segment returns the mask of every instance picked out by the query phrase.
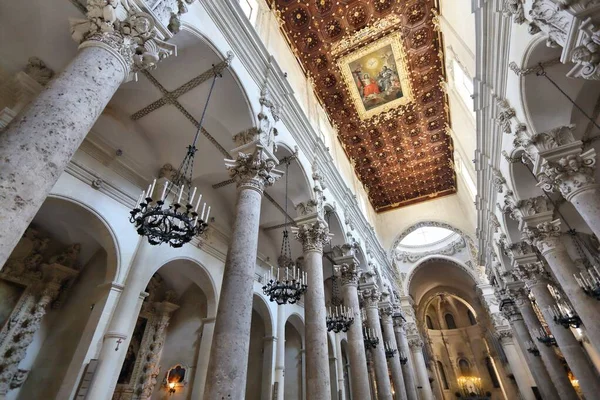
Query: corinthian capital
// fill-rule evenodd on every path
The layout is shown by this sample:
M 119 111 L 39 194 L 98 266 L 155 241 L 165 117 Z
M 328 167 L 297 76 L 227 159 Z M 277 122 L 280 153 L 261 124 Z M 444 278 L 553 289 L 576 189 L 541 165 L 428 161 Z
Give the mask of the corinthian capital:
M 529 287 L 530 287 L 536 284 L 547 284 L 551 282 L 551 277 L 545 269 L 542 262 L 531 262 L 533 263 L 520 264 L 515 267 L 514 272 L 518 279 L 522 281 Z
M 558 219 L 549 222 L 539 223 L 536 228 L 530 227 L 525 227 L 524 232 L 526 236 L 526 241 L 536 246 L 542 255 L 559 247 L 563 246 L 560 240 L 561 233 L 560 220 Z
M 361 290 L 361 296 L 366 308 L 378 308 L 379 302 L 381 298 L 381 294 L 376 287 Z
M 269 152 L 264 149 L 260 144 L 253 144 L 252 147 L 245 146 L 238 148 L 245 151 L 238 151 L 238 156 L 236 160 L 226 159 L 225 161 L 230 177 L 236 181 L 238 187 L 252 188 L 262 193 L 265 187 L 273 185 L 284 173 L 275 169 L 278 164 L 278 160 Z M 252 152 L 245 152 L 250 150 Z
M 552 191 L 559 190 L 562 195 L 569 201 L 573 196 L 582 191 L 598 187 L 594 178 L 596 155 L 594 148 L 579 154 L 571 154 L 554 161 L 544 160 L 542 164 L 542 172 L 538 175 L 539 185 L 546 191 Z
M 340 276 L 342 280 L 342 286 L 349 285 L 357 286 L 359 279 L 361 271 L 359 267 L 358 263 L 347 263 L 343 264 L 334 266 L 335 270 L 336 276 Z
M 409 345 L 412 350 L 414 351 L 422 349 L 422 348 L 424 345 L 424 344 L 423 340 L 419 337 L 415 338 L 412 338 L 408 340 Z
M 194 0 L 160 0 L 153 2 L 152 8 L 146 6 L 146 2 L 130 0 L 88 0 L 86 19 L 70 19 L 72 38 L 80 44 L 80 48 L 95 46 L 103 47 L 120 56 L 128 74 L 132 72 L 155 67 L 158 61 L 175 53 L 176 46 L 165 42 L 180 29 L 179 16 L 188 10 L 185 4 L 191 4 Z
M 321 253 L 323 252 L 323 246 L 331 240 L 331 236 L 327 223 L 319 219 L 313 219 L 315 220 L 300 223 L 295 227 L 292 228 L 296 238 L 298 240 L 302 243 L 304 252 L 315 251 Z

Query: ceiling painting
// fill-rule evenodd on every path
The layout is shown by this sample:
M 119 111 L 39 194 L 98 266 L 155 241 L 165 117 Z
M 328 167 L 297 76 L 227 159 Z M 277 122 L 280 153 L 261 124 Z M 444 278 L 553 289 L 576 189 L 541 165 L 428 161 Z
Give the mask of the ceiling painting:
M 271 0 L 271 5 L 278 17 L 282 31 L 303 68 L 314 84 L 314 90 L 338 134 L 339 139 L 359 178 L 363 184 L 376 211 L 384 211 L 457 192 L 453 162 L 453 146 L 449 133 L 449 122 L 441 38 L 438 27 L 436 0 Z

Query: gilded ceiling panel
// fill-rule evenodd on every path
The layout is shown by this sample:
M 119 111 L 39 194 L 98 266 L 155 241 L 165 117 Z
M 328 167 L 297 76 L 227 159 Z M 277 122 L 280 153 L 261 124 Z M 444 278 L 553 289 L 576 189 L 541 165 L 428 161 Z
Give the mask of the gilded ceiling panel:
M 456 192 L 456 179 L 453 167 L 453 142 L 448 133 L 449 121 L 447 97 L 444 90 L 445 75 L 441 36 L 438 29 L 435 0 L 271 0 L 271 6 L 277 14 L 283 32 L 300 63 L 313 83 L 315 92 L 337 130 L 339 139 L 357 174 L 367 191 L 373 207 L 379 212 L 438 197 Z

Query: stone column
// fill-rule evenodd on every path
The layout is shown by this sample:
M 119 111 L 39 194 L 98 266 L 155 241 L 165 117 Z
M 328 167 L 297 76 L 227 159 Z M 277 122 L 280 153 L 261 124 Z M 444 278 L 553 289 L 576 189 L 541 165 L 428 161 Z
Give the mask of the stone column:
M 202 320 L 202 326 L 200 347 L 198 353 L 197 361 L 191 396 L 192 399 L 201 399 L 204 393 L 208 367 L 208 363 L 205 361 L 209 359 L 214 330 L 214 326 L 216 319 L 215 317 L 207 317 Z
M 339 400 L 346 400 L 347 396 L 345 392 L 344 371 L 343 358 L 342 356 L 340 336 L 339 334 L 335 334 L 335 343 L 334 341 L 335 349 L 336 364 L 338 383 L 338 392 Z
M 325 301 L 323 267 L 323 245 L 329 242 L 331 237 L 328 226 L 324 219 L 324 199 L 323 190 L 320 184 L 321 177 L 313 164 L 313 175 L 315 198 L 299 205 L 298 209 L 301 217 L 296 220 L 296 225 L 293 229 L 297 240 L 301 241 L 303 248 L 304 265 L 307 275 L 307 291 L 304 296 L 305 322 L 306 386 L 307 400 L 318 400 L 327 398 L 331 396 Z
M 527 351 L 527 342 L 533 342 L 521 315 L 517 309 L 516 304 L 511 300 L 506 298 L 502 300 L 502 311 L 510 323 L 512 329 L 516 336 L 517 341 L 526 360 L 531 373 L 544 399 L 545 400 L 560 400 L 559 396 L 543 363 L 539 356 L 536 356 Z
M 211 399 L 243 399 L 245 395 L 254 285 L 254 276 L 257 253 L 261 202 L 265 186 L 270 186 L 283 174 L 273 168 L 279 163 L 272 151 L 273 128 L 269 124 L 269 119 L 261 108 L 262 119 L 267 125 L 238 134 L 234 139 L 239 146 L 230 153 L 239 155 L 236 160 L 225 160 L 231 176 L 237 183 L 237 199 L 231 238 L 225 264 L 206 383 L 204 398 Z M 265 104 L 266 99 L 261 96 L 261 104 Z
M 385 353 L 379 313 L 379 302 L 381 298 L 381 294 L 376 286 L 370 284 L 370 287 L 363 289 L 361 285 L 361 293 L 366 311 L 367 321 L 367 328 L 375 332 L 375 337 L 379 338 L 379 343 L 376 347 L 371 349 L 377 385 L 377 395 L 379 400 L 392 400 L 391 386 L 389 376 L 388 368 Z
M 394 330 L 396 338 L 396 342 L 398 346 L 399 356 L 403 354 L 407 358 L 406 362 L 402 364 L 402 368 L 406 392 L 408 400 L 418 400 L 416 388 L 416 382 L 414 369 L 411 354 L 411 352 L 404 327 L 404 321 L 402 318 L 394 319 Z
M 511 330 L 506 330 L 498 332 L 499 340 L 507 359 L 516 382 L 519 389 L 520 395 L 523 400 L 535 400 L 535 396 L 531 388 L 526 367 L 522 362 L 514 343 L 512 332 Z
M 44 281 L 38 293 L 39 297 L 30 305 L 31 309 L 19 318 L 16 322 L 16 327 L 9 331 L 5 341 L 2 357 L 0 360 L 0 398 L 4 398 L 11 388 L 11 383 L 18 371 L 19 363 L 25 358 L 28 347 L 32 343 L 50 304 L 56 299 L 60 292 L 63 283 L 77 275 L 77 271 L 59 264 L 51 264 L 41 266 Z
M 0 220 L 4 222 L 0 226 L 0 269 L 4 265 L 10 254 L 76 151 L 115 92 L 131 72 L 155 66 L 158 60 L 175 53 L 176 47 L 165 42 L 167 32 L 157 28 L 152 13 L 127 10 L 118 2 L 97 1 L 88 3 L 87 19 L 72 21 L 71 31 L 74 39 L 80 44 L 78 53 L 71 62 L 7 128 L 0 136 L 0 159 L 3 163 L 0 172 Z
M 582 142 L 573 140 L 572 130 L 573 126 L 564 126 L 539 134 L 536 140 L 536 146 L 540 151 L 538 160 L 536 164 L 536 170 L 540 170 L 537 176 L 545 191 L 559 191 L 565 199 L 572 204 L 596 236 L 600 238 L 600 185 L 596 182 L 594 177 L 596 157 L 595 149 L 590 149 L 584 152 Z M 544 144 L 551 145 L 550 149 L 545 148 Z M 555 143 L 562 145 L 555 148 Z M 570 142 L 565 144 L 560 143 L 564 141 Z
M 566 295 L 585 326 L 588 334 L 590 341 L 596 349 L 600 349 L 600 308 L 600 302 L 585 294 L 574 278 L 574 274 L 579 272 L 579 270 L 567 252 L 567 249 L 561 241 L 560 219 L 555 221 L 538 224 L 536 228 L 525 228 L 525 231 L 528 236 L 530 241 L 537 247 L 542 255 L 546 260 L 559 284 Z
M 284 385 L 285 353 L 285 305 L 279 305 L 277 308 L 277 332 L 276 349 L 275 372 L 274 382 L 276 382 L 278 387 L 276 398 L 274 400 L 284 400 Z
M 388 363 L 392 377 L 392 381 L 394 386 L 396 400 L 407 400 L 407 395 L 400 360 L 400 352 L 399 347 L 397 344 L 394 329 L 392 316 L 394 311 L 390 303 L 379 310 L 382 316 L 383 341 L 389 343 L 392 348 L 397 350 L 395 355 L 388 359 Z
M 534 296 L 547 324 L 572 372 L 578 380 L 581 389 L 586 398 L 593 398 L 600 393 L 600 383 L 594 370 L 595 368 L 590 361 L 584 350 L 575 337 L 570 329 L 566 329 L 555 322 L 549 308 L 555 305 L 555 301 L 547 286 L 551 283 L 551 278 L 543 268 L 543 264 L 539 262 L 534 263 L 521 265 L 517 270 L 518 275 L 520 279 L 524 280 Z
M 549 376 L 561 400 L 577 400 L 578 396 L 575 391 L 569 380 L 565 370 L 556 353 L 553 349 L 545 345 L 538 343 L 537 347 L 540 353 L 541 358 L 545 366 Z M 515 302 L 531 335 L 535 337 L 535 333 L 543 328 L 532 306 L 527 293 L 524 288 L 520 287 L 509 288 L 509 293 Z
M 360 273 L 358 262 L 352 261 L 348 263 L 335 266 L 335 272 L 341 276 L 342 288 L 344 304 L 353 310 L 354 321 L 347 332 L 348 348 L 347 348 L 350 367 L 351 378 L 350 378 L 352 398 L 369 400 L 371 399 L 368 373 L 362 326 L 363 326 L 358 295 L 358 281 Z
M 421 400 L 433 400 L 433 394 L 429 380 L 428 372 L 426 366 L 423 354 L 423 350 L 424 342 L 419 338 L 409 339 L 409 343 L 415 364 L 415 368 L 418 381 L 421 388 L 420 397 Z

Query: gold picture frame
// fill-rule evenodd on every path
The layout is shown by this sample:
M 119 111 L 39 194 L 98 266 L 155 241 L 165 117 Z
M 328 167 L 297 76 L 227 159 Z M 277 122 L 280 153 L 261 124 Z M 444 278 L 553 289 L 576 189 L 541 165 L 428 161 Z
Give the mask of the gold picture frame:
M 400 32 L 395 32 L 340 58 L 337 63 L 356 109 L 361 120 L 365 120 L 413 101 L 413 94 L 407 66 L 407 60 L 404 50 Z

